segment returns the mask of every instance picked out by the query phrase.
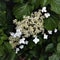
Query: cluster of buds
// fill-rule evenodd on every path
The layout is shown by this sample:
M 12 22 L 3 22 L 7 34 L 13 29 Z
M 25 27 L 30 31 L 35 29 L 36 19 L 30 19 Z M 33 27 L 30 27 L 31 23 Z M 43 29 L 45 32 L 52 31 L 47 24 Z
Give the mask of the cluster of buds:
M 10 35 L 9 39 L 9 43 L 13 46 L 11 47 L 16 48 L 17 45 L 19 45 L 19 47 L 18 49 L 17 47 L 16 52 L 16 54 L 19 50 L 19 48 L 22 49 L 24 46 L 25 43 L 27 46 L 28 42 L 28 41 L 24 39 L 30 37 L 30 36 L 34 37 L 33 41 L 36 45 L 39 41 L 38 37 L 37 39 L 37 34 L 42 32 L 44 34 L 44 21 L 44 20 L 42 19 L 47 18 L 50 16 L 49 13 L 46 13 L 47 11 L 45 7 L 43 7 L 42 10 L 38 10 L 38 13 L 37 11 L 33 13 L 31 13 L 31 16 L 23 16 L 23 20 L 21 21 L 17 21 L 17 19 L 13 20 L 13 22 L 16 26 L 15 30 L 16 28 L 16 33 L 10 32 L 11 37 Z M 49 37 L 48 36 L 44 35 L 44 39 L 45 38 Z M 44 13 L 45 12 L 44 16 L 42 13 Z M 23 45 L 22 46 L 22 44 L 23 44 Z
M 17 19 L 13 20 L 13 23 L 17 24 L 16 25 L 16 29 L 20 29 L 22 33 L 23 37 L 28 37 L 32 35 L 33 36 L 34 36 L 41 32 L 44 32 L 44 27 L 43 23 L 45 23 L 43 21 L 44 17 L 41 12 L 41 10 L 37 11 L 39 12 L 35 12 L 30 15 L 32 16 L 24 16 L 22 21 L 19 21 L 15 20 Z

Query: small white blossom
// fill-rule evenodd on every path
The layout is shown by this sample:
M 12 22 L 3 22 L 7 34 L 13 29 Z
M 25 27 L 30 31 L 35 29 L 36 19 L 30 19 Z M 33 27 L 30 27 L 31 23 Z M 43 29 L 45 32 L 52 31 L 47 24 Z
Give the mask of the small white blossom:
M 21 38 L 23 39 L 20 39 L 19 44 L 25 44 L 25 38 Z
M 15 33 L 11 32 L 10 31 L 10 35 L 13 36 L 14 36 Z
M 21 32 L 20 29 L 16 29 L 16 32 Z
M 36 45 L 39 41 L 39 40 L 36 36 L 34 40 L 33 38 L 33 41 Z
M 42 12 L 47 12 L 46 7 L 43 7 L 42 10 Z
M 22 34 L 23 33 L 19 30 L 21 29 L 16 29 L 16 36 L 20 37 Z
M 24 18 L 26 18 L 25 14 L 23 17 Z
M 48 35 L 46 34 L 44 34 L 44 39 L 48 39 Z
M 47 31 L 49 32 L 47 33 L 52 34 L 52 31 L 50 30 Z
M 16 48 L 16 55 L 18 53 L 19 49 L 20 48 Z
M 14 37 L 14 38 L 19 37 L 22 35 L 22 32 L 18 32 L 18 29 L 16 33 L 10 32 L 10 35 Z
M 16 23 L 17 21 L 17 19 L 15 19 L 14 18 L 13 23 Z
M 15 33 L 13 37 L 16 38 L 17 36 L 16 35 L 18 34 Z
M 44 15 L 47 19 L 50 15 L 50 13 L 45 13 Z
M 28 43 L 28 41 L 25 41 L 26 46 Z
M 56 27 L 54 31 L 56 34 L 57 30 Z
M 14 37 L 20 37 L 21 35 L 19 33 L 15 33 Z
M 10 35 L 14 37 L 15 38 L 16 38 L 16 34 L 12 32 L 10 32 Z
M 12 42 L 13 41 L 9 41 L 10 45 Z
M 23 49 L 24 47 L 24 45 L 19 46 L 20 49 Z

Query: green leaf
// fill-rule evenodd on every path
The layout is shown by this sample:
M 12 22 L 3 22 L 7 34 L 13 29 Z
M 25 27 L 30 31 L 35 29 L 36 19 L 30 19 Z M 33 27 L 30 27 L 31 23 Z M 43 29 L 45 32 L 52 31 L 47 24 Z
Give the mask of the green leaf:
M 29 41 L 29 45 L 28 43 L 29 49 L 31 49 L 36 45 L 31 41 Z
M 40 0 L 29 0 L 29 3 L 34 6 L 35 9 L 39 7 L 40 5 Z
M 0 1 L 0 12 L 2 9 L 2 11 L 6 10 L 6 6 L 5 2 Z
M 60 22 L 59 20 L 58 27 L 59 32 L 60 30 Z
M 33 56 L 31 57 L 36 57 L 37 55 L 37 51 L 36 50 L 32 50 L 28 52 Z
M 45 60 L 44 57 L 45 56 L 40 56 L 39 60 Z
M 51 51 L 49 52 L 53 51 L 54 46 L 53 43 L 51 43 L 47 45 L 45 49 L 46 52 L 48 52 Z
M 57 46 L 57 53 L 59 53 L 60 55 L 60 43 L 58 43 Z
M 3 40 L 0 40 L 0 46 L 3 42 Z
M 11 59 L 9 60 L 15 60 L 16 53 L 14 52 L 12 52 L 11 55 Z M 9 56 L 9 58 L 10 58 L 10 57 Z
M 18 3 L 23 3 L 25 1 L 23 0 L 12 0 L 13 2 Z
M 1 40 L 7 40 L 7 36 L 4 34 L 1 38 Z
M 51 10 L 57 13 L 58 14 L 60 14 L 60 0 L 54 0 L 50 1 L 51 6 Z
M 11 53 L 12 49 L 11 44 L 10 46 L 9 42 L 6 42 L 4 43 L 5 51 L 8 53 Z M 8 51 L 9 52 L 7 52 L 7 51 Z
M 57 41 L 60 42 L 60 36 L 58 36 Z
M 31 11 L 33 10 L 33 6 L 27 5 L 29 4 L 23 4 L 25 5 L 20 6 L 22 5 L 15 6 L 13 10 L 13 13 L 17 19 L 23 19 L 21 18 L 25 15 L 30 15 Z
M 4 29 L 7 28 L 7 21 L 6 20 L 8 20 L 6 19 L 6 3 L 5 2 L 2 2 L 2 1 L 0 2 L 0 27 L 2 27 Z M 4 28 L 3 27 L 4 27 Z
M 2 46 L 0 46 L 0 56 L 3 56 L 4 54 L 4 47 Z
M 3 40 L 7 40 L 7 37 L 4 33 L 2 29 L 0 29 L 0 45 L 5 41 Z
M 42 6 L 46 6 L 48 3 L 47 4 L 48 0 L 40 0 L 41 7 Z
M 6 11 L 0 11 L 0 26 L 6 26 Z M 3 20 L 4 20 L 4 21 L 3 22 Z
M 6 60 L 15 60 L 16 53 L 12 51 L 9 55 Z
M 4 55 L 0 57 L 0 60 L 5 60 L 5 57 L 7 56 Z
M 48 58 L 50 59 L 48 60 L 60 60 L 58 56 L 55 54 L 54 54 Z
M 44 20 L 44 25 L 46 30 L 55 30 L 53 29 L 57 28 L 57 21 L 54 17 L 50 17 Z

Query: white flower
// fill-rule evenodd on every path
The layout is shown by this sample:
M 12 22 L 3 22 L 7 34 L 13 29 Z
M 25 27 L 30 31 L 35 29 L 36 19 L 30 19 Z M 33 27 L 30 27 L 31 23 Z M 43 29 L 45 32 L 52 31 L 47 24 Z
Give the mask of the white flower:
M 28 43 L 28 41 L 25 41 L 26 46 Z
M 20 49 L 23 49 L 24 47 L 24 45 L 19 46 Z
M 34 40 L 33 38 L 33 41 L 36 45 L 39 41 L 39 40 L 36 36 Z
M 42 10 L 42 12 L 47 12 L 46 7 L 43 7 Z
M 12 32 L 9 33 L 11 34 L 9 35 L 14 36 L 14 33 Z
M 20 37 L 22 34 L 23 33 L 19 30 L 21 29 L 16 29 L 16 36 Z
M 19 44 L 25 44 L 25 38 L 21 38 L 23 39 L 20 39 Z
M 56 27 L 54 31 L 56 34 L 57 30 Z
M 52 31 L 50 30 L 47 31 L 49 32 L 47 33 L 52 34 Z
M 19 37 L 21 36 L 17 33 L 15 33 L 14 37 Z
M 48 35 L 46 34 L 44 34 L 44 39 L 48 39 Z
M 16 48 L 16 55 L 18 53 L 19 49 L 20 48 Z
M 17 28 L 16 33 L 10 32 L 10 35 L 14 37 L 14 38 L 19 37 L 19 39 L 22 34 L 22 32 L 18 29 Z
M 45 13 L 44 15 L 47 19 L 50 15 L 50 13 Z
M 21 29 L 16 29 L 16 32 L 21 32 Z
M 17 21 L 17 19 L 15 19 L 14 18 L 13 23 L 16 23 Z
M 16 32 L 20 32 L 20 29 L 16 29 Z
M 14 37 L 15 39 L 16 37 L 15 33 L 11 32 L 10 31 L 10 35 Z
M 20 38 L 21 34 L 22 33 L 17 33 L 16 31 L 15 36 Z

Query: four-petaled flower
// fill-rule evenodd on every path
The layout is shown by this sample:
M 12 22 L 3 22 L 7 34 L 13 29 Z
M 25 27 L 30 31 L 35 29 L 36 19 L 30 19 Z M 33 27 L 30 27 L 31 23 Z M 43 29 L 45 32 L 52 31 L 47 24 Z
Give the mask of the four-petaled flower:
M 44 39 L 48 39 L 48 35 L 44 33 Z
M 34 40 L 33 38 L 33 41 L 36 45 L 39 41 L 39 40 L 36 36 Z

